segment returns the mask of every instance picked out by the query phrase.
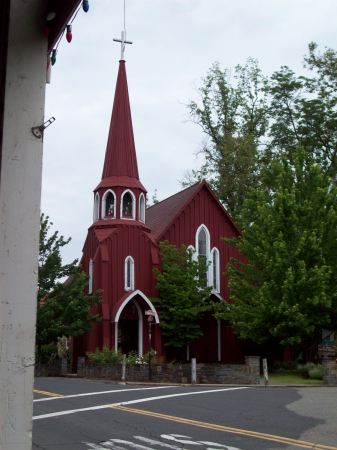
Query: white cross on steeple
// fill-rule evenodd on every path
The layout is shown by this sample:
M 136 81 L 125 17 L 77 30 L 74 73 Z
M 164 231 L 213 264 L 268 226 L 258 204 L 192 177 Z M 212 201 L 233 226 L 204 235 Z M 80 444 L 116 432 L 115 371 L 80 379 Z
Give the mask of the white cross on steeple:
M 132 41 L 129 41 L 125 39 L 126 37 L 126 32 L 127 31 L 123 30 L 121 32 L 121 39 L 119 39 L 113 38 L 113 41 L 122 43 L 121 44 L 121 60 L 124 60 L 124 58 L 125 44 L 132 44 Z

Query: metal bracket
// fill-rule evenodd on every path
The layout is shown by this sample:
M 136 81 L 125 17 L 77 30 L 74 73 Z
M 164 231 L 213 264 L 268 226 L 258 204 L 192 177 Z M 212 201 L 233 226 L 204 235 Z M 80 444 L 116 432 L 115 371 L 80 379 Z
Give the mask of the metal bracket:
M 38 126 L 32 127 L 31 130 L 33 134 L 36 138 L 40 139 L 43 137 L 43 133 L 45 129 L 49 126 L 56 120 L 55 117 L 52 117 L 42 124 Z

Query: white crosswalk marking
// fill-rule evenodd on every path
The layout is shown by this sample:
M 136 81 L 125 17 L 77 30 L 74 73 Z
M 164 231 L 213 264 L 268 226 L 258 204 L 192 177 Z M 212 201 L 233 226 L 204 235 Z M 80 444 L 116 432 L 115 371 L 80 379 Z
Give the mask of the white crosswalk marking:
M 109 445 L 108 443 L 110 442 L 120 444 L 125 444 L 129 447 L 134 448 L 140 450 L 155 450 L 157 449 L 150 447 L 141 445 L 130 441 L 119 439 L 111 439 L 105 443 L 103 444 L 105 445 Z M 111 447 L 114 448 L 116 447 Z
M 180 443 L 190 445 L 199 446 L 203 445 L 200 443 L 195 441 L 191 441 L 189 436 L 182 435 L 176 434 L 163 434 L 162 433 L 161 438 L 174 441 Z
M 148 443 L 152 445 L 156 445 L 160 447 L 171 448 L 169 449 L 177 450 L 181 450 L 181 447 L 179 447 L 166 443 L 164 443 L 160 441 L 148 438 L 141 436 L 134 436 L 134 438 Z
M 207 447 L 207 449 L 205 450 L 223 450 L 221 449 L 228 450 L 241 450 L 237 448 L 225 445 L 220 444 L 218 443 L 206 441 L 197 441 L 203 444 L 212 447 Z
M 173 450 L 187 450 L 185 447 L 177 446 L 155 439 L 149 438 L 142 436 L 136 435 L 132 437 L 134 439 L 150 445 L 145 446 L 129 440 L 119 439 L 113 438 L 98 444 L 93 443 L 83 442 L 87 447 L 87 449 L 98 450 L 106 450 L 110 449 L 119 450 L 130 450 L 130 448 L 140 450 L 155 450 L 161 448 L 167 448 Z M 171 441 L 190 446 L 197 446 L 205 448 L 205 450 L 240 450 L 239 448 L 228 446 L 227 445 L 209 441 L 193 441 L 191 437 L 189 436 L 177 434 L 161 434 L 160 439 Z

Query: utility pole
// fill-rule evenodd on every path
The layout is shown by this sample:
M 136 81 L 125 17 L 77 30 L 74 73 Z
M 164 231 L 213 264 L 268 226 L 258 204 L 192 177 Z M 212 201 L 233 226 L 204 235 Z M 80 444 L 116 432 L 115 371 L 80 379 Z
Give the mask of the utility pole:
M 0 450 L 31 450 L 32 414 L 32 390 L 33 386 L 38 252 L 39 244 L 40 200 L 42 169 L 42 159 L 43 139 L 33 135 L 32 128 L 43 124 L 44 114 L 46 71 L 47 39 L 41 33 L 45 10 L 45 0 L 1 0 L 1 18 L 0 31 L 1 49 L 0 56 L 2 71 L 0 78 L 0 210 L 0 418 Z

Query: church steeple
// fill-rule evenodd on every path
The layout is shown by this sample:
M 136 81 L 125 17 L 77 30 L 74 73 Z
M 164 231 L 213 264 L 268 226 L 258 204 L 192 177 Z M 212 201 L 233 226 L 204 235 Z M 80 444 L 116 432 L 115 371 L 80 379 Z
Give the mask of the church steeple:
M 127 177 L 139 179 L 136 153 L 134 139 L 132 122 L 125 65 L 125 60 L 119 61 L 119 68 L 117 80 L 109 133 L 102 176 L 102 180 L 106 178 L 115 177 Z
M 119 61 L 119 68 L 116 87 L 109 132 L 101 181 L 94 191 L 94 223 L 101 220 L 105 220 L 105 225 L 114 226 L 121 220 L 125 223 L 139 223 L 144 224 L 145 218 L 146 191 L 139 179 L 137 160 L 133 131 L 124 58 Z M 126 41 L 122 35 L 122 46 Z

